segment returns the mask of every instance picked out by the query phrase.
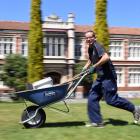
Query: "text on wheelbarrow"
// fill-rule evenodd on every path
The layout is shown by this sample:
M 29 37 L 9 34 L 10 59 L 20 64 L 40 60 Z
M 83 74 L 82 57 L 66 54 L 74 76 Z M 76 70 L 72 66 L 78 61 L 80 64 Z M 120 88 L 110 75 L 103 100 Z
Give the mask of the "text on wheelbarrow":
M 44 96 L 55 96 L 56 93 L 53 91 L 49 91 L 51 92 L 46 92 L 45 91 Z

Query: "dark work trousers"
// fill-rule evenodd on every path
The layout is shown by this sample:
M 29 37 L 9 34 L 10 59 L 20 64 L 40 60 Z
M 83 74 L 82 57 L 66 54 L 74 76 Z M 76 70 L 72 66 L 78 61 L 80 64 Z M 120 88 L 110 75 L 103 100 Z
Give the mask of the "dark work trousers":
M 133 104 L 124 98 L 119 97 L 117 93 L 117 85 L 116 80 L 107 79 L 101 80 L 102 79 L 97 79 L 93 84 L 89 94 L 88 101 L 88 113 L 91 124 L 92 122 L 97 123 L 101 123 L 102 121 L 102 117 L 101 115 L 99 101 L 103 96 L 106 102 L 106 103 L 112 106 L 123 109 L 128 111 L 133 112 L 135 107 L 134 106 Z

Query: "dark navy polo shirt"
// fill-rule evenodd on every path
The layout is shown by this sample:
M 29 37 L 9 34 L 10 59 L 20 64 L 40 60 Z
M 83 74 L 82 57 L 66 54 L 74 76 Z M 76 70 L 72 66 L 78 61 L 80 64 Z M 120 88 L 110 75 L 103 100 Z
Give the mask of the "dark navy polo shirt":
M 108 78 L 111 79 L 109 78 L 113 79 L 117 79 L 117 75 L 116 74 L 115 69 L 110 59 L 109 61 L 108 61 L 104 64 L 103 65 L 96 68 L 96 70 L 98 77 Z M 88 48 L 88 50 L 89 58 L 93 65 L 95 64 L 100 60 L 104 53 L 106 53 L 105 49 L 97 42 L 96 41 L 93 45 Z

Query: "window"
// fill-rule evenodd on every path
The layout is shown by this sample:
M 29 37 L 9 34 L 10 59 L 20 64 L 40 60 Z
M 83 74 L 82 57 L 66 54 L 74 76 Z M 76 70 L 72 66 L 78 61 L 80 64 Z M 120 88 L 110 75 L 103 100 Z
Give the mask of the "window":
M 81 57 L 82 54 L 81 53 L 82 49 L 81 51 L 82 47 L 82 40 L 81 39 L 77 39 L 76 41 L 75 39 L 75 57 Z
M 21 47 L 20 51 L 21 49 L 21 53 L 23 56 L 27 56 L 28 50 L 28 46 L 27 39 L 23 38 L 22 37 Z
M 4 56 L 8 54 L 12 54 L 14 51 L 14 42 L 12 37 L 3 37 L 1 38 L 0 39 L 0 56 Z
M 128 55 L 128 59 L 139 60 L 140 60 L 140 42 L 130 42 L 129 44 Z
M 75 55 L 76 57 L 80 57 L 81 55 L 81 47 L 83 46 L 79 45 L 75 45 Z
M 60 37 L 47 37 L 43 39 L 44 47 L 44 55 L 47 56 L 64 56 L 65 43 L 65 39 Z
M 116 68 L 117 78 L 117 84 L 119 87 L 124 86 L 124 72 L 123 68 Z
M 130 68 L 128 74 L 128 86 L 140 86 L 140 68 Z
M 109 50 L 111 59 L 123 59 L 123 49 L 122 44 L 123 46 L 122 41 L 111 41 L 110 44 L 110 52 Z

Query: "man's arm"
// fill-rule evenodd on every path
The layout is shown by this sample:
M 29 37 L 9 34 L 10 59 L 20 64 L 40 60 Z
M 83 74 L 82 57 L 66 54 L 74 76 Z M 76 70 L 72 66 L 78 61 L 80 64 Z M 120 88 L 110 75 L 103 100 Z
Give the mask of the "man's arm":
M 84 69 L 88 69 L 91 64 L 91 62 L 89 58 L 87 62 L 83 68 Z
M 100 66 L 104 64 L 108 61 L 109 61 L 110 58 L 108 54 L 106 53 L 104 53 L 100 60 L 95 64 L 92 66 L 95 67 L 95 68 Z

